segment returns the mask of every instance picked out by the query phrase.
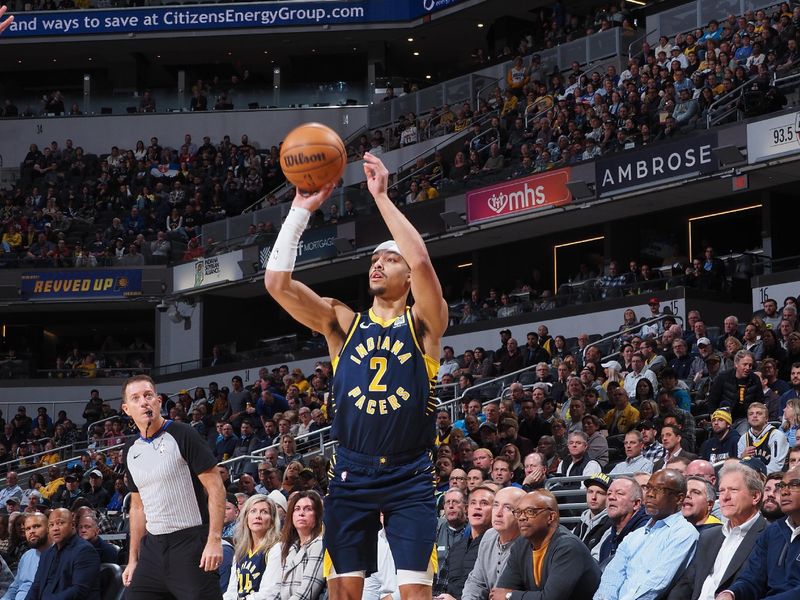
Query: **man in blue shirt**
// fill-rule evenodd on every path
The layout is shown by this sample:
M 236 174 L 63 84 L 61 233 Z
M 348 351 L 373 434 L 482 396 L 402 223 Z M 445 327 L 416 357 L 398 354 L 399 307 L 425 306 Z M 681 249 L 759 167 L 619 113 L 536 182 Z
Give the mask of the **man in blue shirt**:
M 25 517 L 24 527 L 26 540 L 30 549 L 23 554 L 18 565 L 16 576 L 1 600 L 25 600 L 37 571 L 41 554 L 49 547 L 48 530 L 48 519 L 43 513 L 33 513 Z
M 647 485 L 643 486 L 645 511 L 650 518 L 648 523 L 625 537 L 603 573 L 599 588 L 594 596 L 594 600 L 653 600 L 671 585 L 676 576 L 684 570 L 694 555 L 699 535 L 697 531 L 680 513 L 687 489 L 686 480 L 680 472 L 670 469 L 665 469 L 652 474 Z

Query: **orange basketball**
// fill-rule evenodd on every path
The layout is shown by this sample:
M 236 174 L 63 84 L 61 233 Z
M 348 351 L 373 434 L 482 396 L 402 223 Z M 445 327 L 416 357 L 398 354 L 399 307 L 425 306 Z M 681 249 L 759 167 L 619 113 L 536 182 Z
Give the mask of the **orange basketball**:
M 346 164 L 346 152 L 343 142 L 337 133 L 328 126 L 318 123 L 307 123 L 292 130 L 286 137 L 281 147 L 280 156 L 280 164 L 286 178 L 302 192 L 316 192 L 328 183 L 336 183 L 342 177 Z

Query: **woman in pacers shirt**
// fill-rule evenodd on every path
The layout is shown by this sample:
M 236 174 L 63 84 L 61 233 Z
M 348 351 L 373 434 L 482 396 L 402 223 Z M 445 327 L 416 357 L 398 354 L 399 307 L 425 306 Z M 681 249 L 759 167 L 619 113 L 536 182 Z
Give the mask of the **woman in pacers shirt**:
M 223 600 L 256 600 L 274 598 L 279 588 L 281 574 L 280 553 L 280 527 L 275 504 L 264 495 L 257 494 L 247 499 L 239 515 L 236 529 L 234 563 L 226 592 L 223 596 Z M 278 552 L 269 552 L 275 547 Z

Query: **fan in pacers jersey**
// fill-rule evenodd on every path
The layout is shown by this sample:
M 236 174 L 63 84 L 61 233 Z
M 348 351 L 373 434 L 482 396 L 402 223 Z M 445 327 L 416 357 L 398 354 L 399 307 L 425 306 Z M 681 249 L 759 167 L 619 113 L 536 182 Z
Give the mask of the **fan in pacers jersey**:
M 762 460 L 766 467 L 767 474 L 783 470 L 785 462 L 789 449 L 787 438 L 783 432 L 768 423 L 768 408 L 761 402 L 752 402 L 747 409 L 747 419 L 750 426 L 746 433 L 740 437 L 738 444 L 738 450 L 740 458 L 752 457 Z
M 215 459 L 206 441 L 188 424 L 166 420 L 161 416 L 161 397 L 156 393 L 154 381 L 147 375 L 136 375 L 126 380 L 122 388 L 122 409 L 135 423 L 140 435 L 125 447 L 125 463 L 130 492 L 129 559 L 123 574 L 127 600 L 174 599 L 181 600 L 218 600 L 222 597 L 218 571 L 222 558 L 221 532 L 224 518 L 225 492 Z
M 272 600 L 279 590 L 281 575 L 280 548 L 280 527 L 275 504 L 264 495 L 257 494 L 247 499 L 239 515 L 236 529 L 234 562 L 227 590 L 223 596 L 223 600 Z
M 336 299 L 323 298 L 292 277 L 299 239 L 311 215 L 331 195 L 331 185 L 308 197 L 298 193 L 270 254 L 265 277 L 266 289 L 286 311 L 302 324 L 325 335 L 334 368 L 332 436 L 338 441 L 324 514 L 325 569 L 331 600 L 360 600 L 365 574 L 377 571 L 377 537 L 381 526 L 379 515 L 383 512 L 387 539 L 396 563 L 398 584 L 403 600 L 431 598 L 432 577 L 436 569 L 435 539 L 436 525 L 432 458 L 435 430 L 435 402 L 430 392 L 438 370 L 441 338 L 447 325 L 448 314 L 441 287 L 422 238 L 387 196 L 388 170 L 378 158 L 366 152 L 364 162 L 367 186 L 393 239 L 379 245 L 372 253 L 368 283 L 373 300 L 371 308 L 359 314 Z M 415 304 L 407 307 L 409 292 L 413 293 Z

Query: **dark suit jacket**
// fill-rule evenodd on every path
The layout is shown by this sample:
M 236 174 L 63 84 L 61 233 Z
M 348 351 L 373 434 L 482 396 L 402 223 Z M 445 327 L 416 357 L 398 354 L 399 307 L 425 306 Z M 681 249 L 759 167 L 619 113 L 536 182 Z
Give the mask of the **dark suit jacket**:
M 685 572 L 670 591 L 667 600 L 698 600 L 704 581 L 712 572 L 715 561 L 724 539 L 721 527 L 714 527 L 701 532 L 696 553 Z M 756 521 L 742 540 L 725 571 L 718 588 L 714 592 L 715 596 L 721 591 L 729 588 L 743 567 L 753 548 L 756 541 L 768 524 L 760 514 Z
M 683 449 L 677 456 L 684 457 L 690 461 L 692 461 L 698 458 L 698 456 Z M 661 459 L 655 463 L 653 467 L 653 473 L 666 467 L 667 465 L 665 459 Z
M 533 573 L 532 549 L 528 539 L 519 537 L 512 546 L 507 564 L 495 587 L 513 590 L 510 600 L 540 600 L 546 598 L 550 600 L 591 600 L 599 585 L 601 574 L 600 568 L 583 542 L 563 526 L 559 526 L 551 539 L 543 561 L 541 585 L 536 586 Z
M 59 549 L 55 544 L 42 553 L 37 571 L 25 600 L 101 600 L 99 572 L 101 563 L 98 553 L 91 544 L 75 534 Z

